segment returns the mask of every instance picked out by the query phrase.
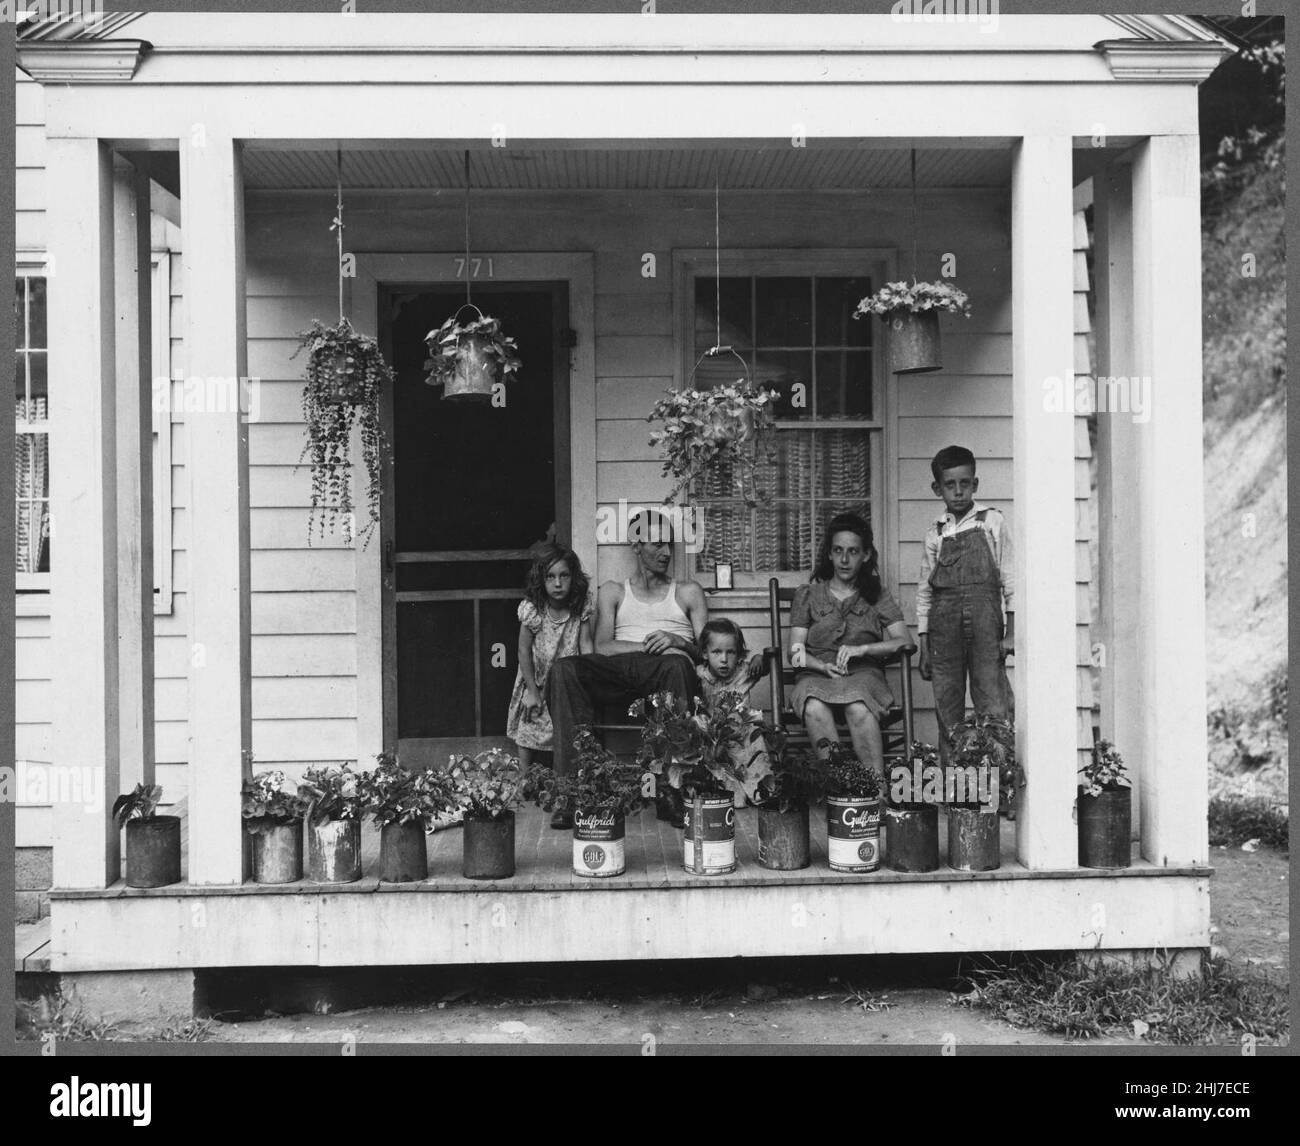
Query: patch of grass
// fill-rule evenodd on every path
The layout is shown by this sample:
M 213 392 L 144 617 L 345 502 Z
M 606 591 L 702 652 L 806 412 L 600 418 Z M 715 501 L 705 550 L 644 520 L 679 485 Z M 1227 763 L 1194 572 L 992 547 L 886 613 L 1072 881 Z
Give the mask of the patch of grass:
M 41 1042 L 52 1036 L 57 1043 L 70 1042 L 126 1041 L 199 1043 L 212 1039 L 214 1021 L 210 1019 L 193 1019 L 161 1028 L 125 1026 L 88 1016 L 77 1002 L 61 997 L 44 996 L 32 1001 L 18 1001 L 16 1005 L 16 1037 L 18 1041 Z
M 1008 965 L 983 965 L 967 973 L 972 990 L 955 1001 L 988 1012 L 1016 1027 L 1036 1029 L 1074 1039 L 1126 1036 L 1157 1044 L 1190 1045 L 1239 1045 L 1246 1034 L 1263 1043 L 1284 1044 L 1289 1036 L 1289 1000 L 1286 986 L 1262 972 L 1242 969 L 1222 959 L 1207 960 L 1201 978 L 1178 979 L 1159 969 L 1088 966 L 1069 956 L 1057 961 L 1034 957 Z
M 1209 802 L 1209 842 L 1211 846 L 1238 846 L 1250 840 L 1258 840 L 1264 845 L 1286 852 L 1289 848 L 1289 813 L 1263 797 L 1212 797 Z

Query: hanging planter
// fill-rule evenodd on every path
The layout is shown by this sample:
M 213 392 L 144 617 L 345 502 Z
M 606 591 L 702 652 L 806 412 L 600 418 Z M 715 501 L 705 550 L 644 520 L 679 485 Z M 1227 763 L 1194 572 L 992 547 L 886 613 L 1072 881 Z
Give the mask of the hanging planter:
M 241 794 L 242 812 L 245 828 L 251 844 L 252 876 L 257 884 L 276 885 L 297 882 L 303 875 L 303 828 L 302 819 L 305 803 L 299 796 L 296 788 L 288 783 L 283 771 L 261 772 L 244 783 Z
M 496 386 L 521 368 L 515 341 L 502 333 L 500 320 L 483 314 L 475 304 L 467 303 L 437 329 L 425 335 L 430 355 L 424 366 L 431 372 L 426 379 L 428 385 L 443 387 L 443 400 L 485 402 L 491 401 Z M 470 309 L 477 317 L 461 322 L 461 314 Z
M 1121 756 L 1107 740 L 1096 742 L 1090 764 L 1080 771 L 1081 781 L 1078 790 L 1078 863 L 1082 868 L 1125 868 L 1131 866 L 1131 781 Z
M 970 317 L 969 296 L 952 284 L 944 281 L 907 283 L 899 281 L 886 284 L 876 293 L 861 300 L 854 314 L 855 319 L 869 313 L 881 317 L 888 330 L 890 371 L 896 374 L 924 373 L 942 369 L 939 312 L 959 313 Z
M 128 887 L 149 888 L 169 885 L 181 881 L 181 865 L 180 819 L 175 816 L 157 815 L 156 810 L 162 794 L 161 786 L 139 783 L 132 792 L 119 796 L 113 806 L 112 815 L 119 827 L 125 830 L 125 882 Z

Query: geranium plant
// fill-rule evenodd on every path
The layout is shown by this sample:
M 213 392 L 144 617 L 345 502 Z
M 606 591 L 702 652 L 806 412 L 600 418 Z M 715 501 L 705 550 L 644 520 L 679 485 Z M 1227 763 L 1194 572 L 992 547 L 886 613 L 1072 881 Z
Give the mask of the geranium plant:
M 112 809 L 112 817 L 121 829 L 129 820 L 151 820 L 155 818 L 157 809 L 162 796 L 162 788 L 157 785 L 148 785 L 139 782 L 132 792 L 123 794 L 116 799 Z
M 854 312 L 855 319 L 867 315 L 887 316 L 899 311 L 917 313 L 932 311 L 944 311 L 971 316 L 968 295 L 950 282 L 940 281 L 907 283 L 903 281 L 886 283 L 875 293 L 862 299 Z
M 447 811 L 452 799 L 446 774 L 433 768 L 416 771 L 403 768 L 392 753 L 378 755 L 376 768 L 360 777 L 362 808 L 379 827 L 420 821 L 427 826 L 433 819 Z
M 525 794 L 546 812 L 598 809 L 624 816 L 633 815 L 647 801 L 642 770 L 636 766 L 623 763 L 600 743 L 589 728 L 581 728 L 574 739 L 574 772 L 562 776 L 547 768 L 533 769 L 528 775 Z
M 1016 759 L 1015 732 L 1011 722 L 1001 717 L 983 713 L 974 713 L 952 727 L 949 734 L 950 743 L 949 764 L 958 767 L 995 767 L 999 780 L 999 808 L 1009 820 L 1015 818 L 1014 804 L 1017 791 L 1024 786 L 1025 781 L 1023 769 Z
M 302 819 L 306 806 L 296 786 L 288 781 L 283 770 L 262 771 L 243 783 L 241 794 L 241 812 L 249 830 L 255 832 L 271 827 L 291 824 Z
M 858 758 L 851 750 L 838 743 L 822 738 L 816 746 L 827 753 L 824 762 L 825 789 L 828 796 L 850 800 L 877 800 L 881 794 L 881 779 L 876 771 Z
M 510 375 L 518 372 L 522 365 L 517 353 L 517 344 L 513 338 L 504 336 L 500 319 L 485 315 L 471 304 L 467 304 L 478 316 L 463 322 L 459 319 L 463 308 L 425 336 L 430 356 L 424 365 L 430 372 L 425 381 L 430 385 L 444 385 L 455 373 L 463 341 L 477 339 L 479 351 L 495 365 L 498 378 L 503 381 Z
M 340 820 L 361 819 L 364 809 L 360 779 L 347 764 L 328 764 L 306 768 L 297 791 L 304 804 L 304 818 L 313 824 Z
M 1084 768 L 1079 770 L 1080 780 L 1079 786 L 1087 796 L 1098 797 L 1104 792 L 1131 789 L 1131 782 L 1127 767 L 1120 754 L 1111 742 L 1103 739 L 1097 741 L 1093 748 L 1091 760 Z
M 666 691 L 633 702 L 628 715 L 645 718 L 637 763 L 688 796 L 743 793 L 752 803 L 757 797 L 760 783 L 771 773 L 771 763 L 763 737 L 760 712 L 747 706 L 743 697 L 725 693 L 709 707 L 698 697 L 689 705 Z
M 461 810 L 466 819 L 497 820 L 509 813 L 526 798 L 527 772 L 515 757 L 498 748 L 475 755 L 451 756 L 447 772 L 452 806 Z
M 647 421 L 661 423 L 663 428 L 652 431 L 648 443 L 663 453 L 663 476 L 673 478 L 675 485 L 665 501 L 670 504 L 684 491 L 689 491 L 708 474 L 729 474 L 739 496 L 751 507 L 767 499 L 767 493 L 757 488 L 756 472 L 761 461 L 774 461 L 773 437 L 775 426 L 772 408 L 779 394 L 739 379 L 736 384 L 704 389 L 669 390 L 654 406 Z
M 308 541 L 340 526 L 343 538 L 350 546 L 356 534 L 366 546 L 379 520 L 381 462 L 385 441 L 380 422 L 380 399 L 382 390 L 393 383 L 393 374 L 373 337 L 357 333 L 346 318 L 329 327 L 314 319 L 310 329 L 299 334 L 299 347 L 294 356 L 306 349 L 308 357 L 302 407 L 307 439 L 298 462 L 308 459 L 311 470 L 311 506 L 308 525 Z M 367 476 L 365 524 L 358 530 L 352 485 L 351 437 L 354 424 L 359 425 L 363 460 Z

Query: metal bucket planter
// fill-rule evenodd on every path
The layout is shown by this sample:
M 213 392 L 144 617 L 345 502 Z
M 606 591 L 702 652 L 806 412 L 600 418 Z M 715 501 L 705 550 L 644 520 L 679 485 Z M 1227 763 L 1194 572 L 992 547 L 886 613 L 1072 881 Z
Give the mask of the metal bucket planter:
M 980 806 L 952 805 L 947 810 L 948 864 L 952 869 L 962 871 L 987 871 L 1000 868 L 1000 816 L 995 812 L 985 812 Z
M 388 823 L 381 826 L 380 863 L 380 878 L 383 882 L 396 883 L 422 881 L 428 877 L 428 868 L 425 824 L 423 820 L 417 819 L 402 823 Z
M 1096 868 L 1123 868 L 1131 865 L 1131 789 L 1106 790 L 1096 797 L 1089 796 L 1080 788 L 1078 798 L 1078 862 L 1081 867 Z
M 891 313 L 888 320 L 891 371 L 896 374 L 905 374 L 931 372 L 942 368 L 939 322 L 939 311 L 931 310 L 922 312 L 896 311 Z
M 884 809 L 886 832 L 885 863 L 890 869 L 901 872 L 916 873 L 932 872 L 939 868 L 938 807 L 934 804 L 909 804 L 897 805 L 887 804 Z
M 657 820 L 671 823 L 675 827 L 683 827 L 683 797 L 680 791 L 664 783 L 658 787 L 655 799 L 655 807 Z
M 809 814 L 807 805 L 800 803 L 783 812 L 776 808 L 759 807 L 757 811 L 758 823 L 758 860 L 761 865 L 772 870 L 798 870 L 810 866 Z
M 250 831 L 253 879 L 256 883 L 270 885 L 285 884 L 300 881 L 303 874 L 303 833 L 301 820 L 285 824 L 276 824 Z
M 475 335 L 462 336 L 458 343 L 453 373 L 447 375 L 444 385 L 443 400 L 489 402 L 498 379 L 499 366 L 496 359 L 487 353 L 486 347 L 490 345 L 490 339 Z
M 735 870 L 735 810 L 732 794 L 724 793 L 720 795 L 697 796 L 685 802 L 683 860 L 684 869 L 688 874 L 703 875 L 727 874 Z
M 626 869 L 625 850 L 625 815 L 609 808 L 592 807 L 575 809 L 573 820 L 573 870 L 576 875 L 595 878 L 607 878 L 622 874 Z
M 180 818 L 173 816 L 155 816 L 149 819 L 129 820 L 125 826 L 125 882 L 127 887 L 148 888 L 165 886 L 181 881 L 181 867 Z
M 877 870 L 880 865 L 879 833 L 881 814 L 881 802 L 880 798 L 858 799 L 827 797 L 827 826 L 829 866 L 832 870 L 853 873 L 867 873 Z
M 356 881 L 361 875 L 360 821 L 355 818 L 307 824 L 307 867 L 309 880 L 320 883 L 346 883 Z
M 513 812 L 507 812 L 495 819 L 478 819 L 466 817 L 464 821 L 463 858 L 462 875 L 468 879 L 502 879 L 512 877 L 515 871 L 515 816 Z

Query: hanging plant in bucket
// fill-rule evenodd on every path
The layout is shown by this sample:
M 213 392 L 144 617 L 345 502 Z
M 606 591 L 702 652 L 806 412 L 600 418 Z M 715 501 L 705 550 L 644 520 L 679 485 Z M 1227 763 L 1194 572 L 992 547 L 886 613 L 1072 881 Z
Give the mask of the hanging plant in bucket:
M 473 303 L 467 303 L 440 326 L 425 336 L 430 356 L 424 367 L 430 371 L 425 383 L 431 386 L 443 386 L 443 400 L 487 402 L 492 399 L 495 387 L 520 370 L 522 365 L 514 338 L 505 336 L 499 319 L 484 315 Z M 467 310 L 474 313 L 461 320 Z
M 889 330 L 890 370 L 897 374 L 931 372 L 942 368 L 939 323 L 940 312 L 958 313 L 970 317 L 969 296 L 953 284 L 942 280 L 931 282 L 888 282 L 877 292 L 861 300 L 854 314 L 854 319 L 875 314 L 884 320 Z

